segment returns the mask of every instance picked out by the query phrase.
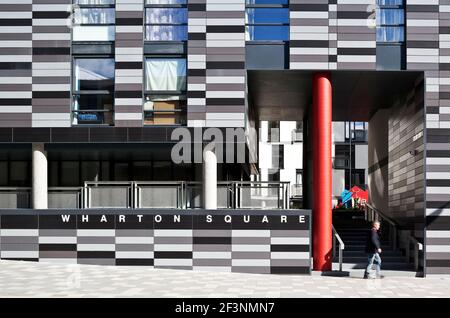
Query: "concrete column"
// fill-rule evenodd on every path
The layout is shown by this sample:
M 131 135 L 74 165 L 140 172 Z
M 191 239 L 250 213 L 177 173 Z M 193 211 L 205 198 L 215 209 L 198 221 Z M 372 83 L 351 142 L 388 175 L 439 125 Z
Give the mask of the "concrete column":
M 314 191 L 313 224 L 313 268 L 317 271 L 330 271 L 332 268 L 332 150 L 332 86 L 329 72 L 315 73 L 313 81 L 313 125 L 312 129 L 313 139 L 313 187 Z
M 48 171 L 47 154 L 44 148 L 44 143 L 33 143 L 32 146 L 32 209 L 48 209 Z
M 203 153 L 203 196 L 204 208 L 213 210 L 217 209 L 217 158 L 214 152 L 210 150 L 205 150 Z

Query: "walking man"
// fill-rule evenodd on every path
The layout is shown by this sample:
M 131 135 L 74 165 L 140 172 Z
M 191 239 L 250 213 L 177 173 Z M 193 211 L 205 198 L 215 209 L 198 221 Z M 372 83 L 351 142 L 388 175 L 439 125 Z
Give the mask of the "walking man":
M 377 278 L 382 278 L 381 273 L 381 259 L 380 255 L 382 251 L 381 248 L 380 238 L 378 232 L 380 228 L 380 222 L 375 220 L 372 224 L 372 227 L 367 237 L 366 247 L 366 251 L 368 258 L 368 263 L 364 275 L 365 279 L 369 278 L 372 271 L 372 267 L 375 263 L 376 269 L 376 274 Z

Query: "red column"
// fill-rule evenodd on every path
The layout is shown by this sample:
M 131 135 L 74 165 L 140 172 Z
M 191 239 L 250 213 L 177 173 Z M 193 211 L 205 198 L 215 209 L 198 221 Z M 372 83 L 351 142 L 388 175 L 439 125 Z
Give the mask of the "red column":
M 313 79 L 313 109 L 312 113 L 313 119 L 312 133 L 313 141 L 313 203 L 313 269 L 317 271 L 330 271 L 332 268 L 332 147 L 332 89 L 330 73 L 326 72 L 315 73 Z

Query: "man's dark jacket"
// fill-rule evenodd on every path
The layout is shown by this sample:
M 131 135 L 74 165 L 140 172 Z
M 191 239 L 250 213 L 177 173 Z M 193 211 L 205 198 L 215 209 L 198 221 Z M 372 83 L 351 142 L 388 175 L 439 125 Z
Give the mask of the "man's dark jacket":
M 377 252 L 377 250 L 381 248 L 380 238 L 377 230 L 373 229 L 371 229 L 368 233 L 367 237 L 366 246 L 366 253 L 373 253 Z

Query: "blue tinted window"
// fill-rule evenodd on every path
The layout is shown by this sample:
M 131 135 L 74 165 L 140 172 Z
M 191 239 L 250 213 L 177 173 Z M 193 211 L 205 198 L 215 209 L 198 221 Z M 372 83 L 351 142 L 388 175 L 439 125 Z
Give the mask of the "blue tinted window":
M 246 41 L 289 41 L 289 26 L 246 26 Z
M 377 0 L 378 5 L 376 14 L 377 28 L 377 42 L 404 42 L 405 36 L 405 19 L 404 4 L 402 0 Z
M 246 8 L 246 41 L 289 41 L 289 8 L 259 8 Z
M 387 6 L 396 5 L 396 6 L 403 5 L 403 0 L 377 0 L 377 5 Z
M 246 23 L 249 24 L 289 24 L 289 9 L 285 8 L 248 8 L 246 11 Z
M 404 10 L 402 9 L 379 9 L 377 13 L 377 25 L 403 25 L 405 20 L 404 15 Z
M 288 0 L 246 0 L 246 4 L 249 5 L 263 5 L 268 4 L 272 5 L 275 4 L 286 5 L 288 4 Z
M 186 4 L 187 2 L 187 0 L 146 0 L 146 4 L 157 5 L 181 4 Z
M 377 30 L 377 41 L 380 42 L 404 42 L 404 27 L 388 27 L 382 26 L 384 27 L 378 27 Z

